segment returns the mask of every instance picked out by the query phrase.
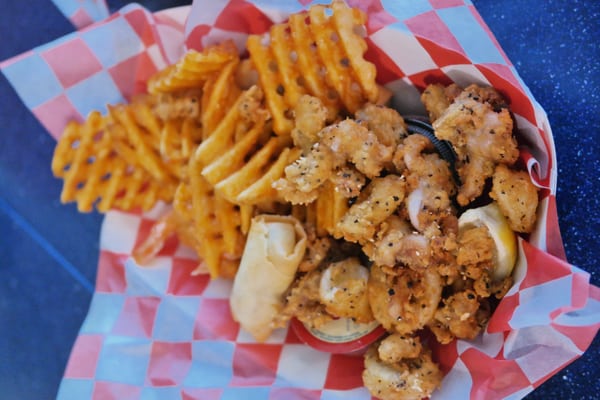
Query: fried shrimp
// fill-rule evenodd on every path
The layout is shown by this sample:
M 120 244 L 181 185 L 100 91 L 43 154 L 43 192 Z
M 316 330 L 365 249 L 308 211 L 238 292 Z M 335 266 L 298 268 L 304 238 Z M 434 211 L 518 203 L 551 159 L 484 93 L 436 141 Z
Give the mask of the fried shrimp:
M 430 84 L 424 91 L 421 96 L 421 100 L 427 111 L 431 122 L 437 120 L 450 105 L 454 99 L 459 95 L 462 90 L 457 84 L 451 84 L 447 86 L 444 86 L 440 84 Z
M 389 217 L 403 201 L 404 197 L 405 180 L 401 177 L 396 175 L 388 175 L 384 177 L 373 179 L 361 194 L 359 198 L 344 215 L 335 227 L 334 237 L 339 238 L 343 237 L 346 241 L 353 242 L 364 243 L 372 238 L 375 234 L 378 225 Z
M 433 268 L 417 271 L 407 268 L 396 268 L 392 271 L 388 268 L 372 264 L 368 287 L 369 300 L 375 318 L 389 331 L 395 331 L 402 334 L 408 334 L 424 327 L 433 317 L 441 298 L 442 288 L 441 278 Z
M 369 274 L 369 270 L 364 266 L 360 262 L 357 258 L 348 258 L 348 259 L 333 263 L 326 267 L 322 273 L 319 290 L 321 302 L 325 305 L 326 311 L 330 314 L 336 317 L 340 317 L 351 318 L 360 323 L 367 323 L 373 321 L 374 318 L 369 305 L 367 293 L 367 285 Z
M 501 164 L 496 167 L 494 172 L 492 189 L 489 196 L 496 201 L 502 213 L 508 220 L 509 225 L 512 230 L 518 232 L 529 233 L 533 230 L 536 220 L 536 213 L 538 202 L 538 189 L 533 184 L 527 172 L 513 170 L 505 165 Z
M 451 202 L 451 197 L 457 192 L 448 163 L 437 154 L 433 145 L 429 139 L 421 135 L 410 135 L 397 147 L 393 160 L 394 165 L 406 176 L 408 194 L 405 200 L 405 207 L 411 222 L 415 229 L 421 232 L 435 228 L 439 228 L 439 223 L 444 217 L 455 214 Z M 431 234 L 441 235 L 440 229 L 434 229 Z
M 397 111 L 391 108 L 370 103 L 355 113 L 355 118 L 360 121 L 366 123 L 367 127 L 376 135 L 380 143 L 386 146 L 394 147 L 398 145 L 402 139 L 408 135 L 407 127 L 403 119 Z
M 379 176 L 385 165 L 391 161 L 393 154 L 393 148 L 381 144 L 375 134 L 362 125 L 353 120 L 347 119 L 340 122 L 326 127 L 318 133 L 319 140 L 311 146 L 310 151 L 285 168 L 285 177 L 274 182 L 272 186 L 281 193 L 285 200 L 293 204 L 306 204 L 315 200 L 319 193 L 319 189 L 329 180 L 335 183 L 345 182 L 344 187 L 338 191 L 348 197 L 355 196 L 362 187 L 365 181 L 364 177 L 373 178 Z
M 457 155 L 456 168 L 462 182 L 457 197 L 457 201 L 461 206 L 465 206 L 482 194 L 486 179 L 492 176 L 496 165 L 501 163 L 511 165 L 517 160 L 519 153 L 516 141 L 512 134 L 513 128 L 513 121 L 508 109 L 503 107 L 503 103 L 497 93 L 492 88 L 480 88 L 475 85 L 471 85 L 462 92 L 433 124 L 436 136 L 441 140 L 448 140 L 452 145 Z
M 379 358 L 384 362 L 389 363 L 398 362 L 406 358 L 417 358 L 423 350 L 423 347 L 418 336 L 413 337 L 409 336 L 406 336 L 395 333 L 396 334 L 391 334 L 381 341 L 378 350 Z
M 428 397 L 440 385 L 443 375 L 436 363 L 431 358 L 430 352 L 424 349 L 415 357 L 407 358 L 394 362 L 385 362 L 379 357 L 380 347 L 378 352 L 377 344 L 370 347 L 365 356 L 365 368 L 362 375 L 364 384 L 372 395 L 383 400 L 418 400 Z
M 363 250 L 370 260 L 376 264 L 390 267 L 399 264 L 415 269 L 424 268 L 430 265 L 431 257 L 430 241 L 422 235 L 416 233 L 412 230 L 409 222 L 402 218 L 396 215 L 392 215 L 383 222 L 380 226 L 374 240 L 367 242 L 363 245 Z
M 294 281 L 286 297 L 285 304 L 281 312 L 273 323 L 274 328 L 283 327 L 293 317 L 295 317 L 306 325 L 317 328 L 328 322 L 330 322 L 333 318 L 326 310 L 324 305 L 320 302 L 320 286 L 322 274 L 320 270 L 314 270 L 302 275 Z
M 302 95 L 298 101 L 294 108 L 295 120 L 295 126 L 292 130 L 291 135 L 295 145 L 301 148 L 305 153 L 309 153 L 311 146 L 319 140 L 318 134 L 325 126 L 328 111 L 319 98 L 308 95 Z
M 320 131 L 319 135 L 321 143 L 331 149 L 335 158 L 334 165 L 338 167 L 350 162 L 362 173 L 369 178 L 373 178 L 379 176 L 386 163 L 391 162 L 394 147 L 385 145 L 379 141 L 377 135 L 364 126 L 351 119 L 347 119 L 329 126 Z
M 333 157 L 331 149 L 317 142 L 312 147 L 310 153 L 301 157 L 285 168 L 285 178 L 278 179 L 271 185 L 281 193 L 285 200 L 293 204 L 308 204 L 315 200 L 318 196 L 320 188 L 329 178 L 333 169 Z
M 429 324 L 430 329 L 435 335 L 438 341 L 443 344 L 450 343 L 454 338 L 465 339 L 474 339 L 479 333 L 488 320 L 490 312 L 488 300 L 479 298 L 473 290 L 468 289 L 456 293 L 443 300 L 443 306 L 436 310 L 433 320 Z

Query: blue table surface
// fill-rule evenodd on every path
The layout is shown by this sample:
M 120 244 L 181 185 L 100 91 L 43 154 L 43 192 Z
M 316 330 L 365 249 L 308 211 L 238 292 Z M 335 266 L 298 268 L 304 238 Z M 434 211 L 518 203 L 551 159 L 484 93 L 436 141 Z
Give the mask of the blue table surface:
M 101 214 L 78 214 L 73 205 L 60 205 L 61 182 L 53 177 L 49 166 L 55 142 L 21 103 L 3 75 L 0 79 L 0 255 L 0 399 L 49 399 L 55 397 L 72 345 L 89 306 L 96 272 Z M 554 133 L 559 169 L 557 201 L 561 229 L 568 261 L 590 272 L 592 284 L 600 285 L 600 247 L 596 241 L 600 232 L 599 192 L 600 188 L 600 133 L 600 2 L 569 0 L 536 1 L 518 0 L 472 0 L 537 100 L 547 112 Z M 73 28 L 49 0 L 3 1 L 0 20 L 0 61 L 72 32 Z M 526 399 L 600 399 L 600 343 L 598 336 L 585 354 L 534 391 Z M 191 1 L 140 1 L 149 9 L 154 10 L 187 4 Z M 107 1 L 111 11 L 119 9 L 127 1 Z

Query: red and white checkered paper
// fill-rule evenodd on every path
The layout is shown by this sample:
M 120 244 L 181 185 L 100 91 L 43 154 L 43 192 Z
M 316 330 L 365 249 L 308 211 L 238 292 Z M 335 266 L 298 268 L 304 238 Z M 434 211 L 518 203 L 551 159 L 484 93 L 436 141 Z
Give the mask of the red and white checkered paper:
M 494 314 L 485 332 L 473 341 L 458 341 L 433 349 L 446 374 L 442 386 L 431 398 L 514 399 L 524 396 L 586 350 L 600 327 L 600 289 L 589 284 L 589 274 L 566 262 L 556 214 L 556 159 L 551 130 L 544 111 L 535 101 L 472 4 L 461 0 L 401 1 L 349 1 L 368 12 L 368 58 L 378 65 L 378 80 L 394 91 L 394 106 L 405 114 L 424 113 L 417 94 L 430 82 L 482 83 L 496 87 L 509 101 L 516 118 L 524 162 L 542 194 L 537 231 L 519 242 L 519 261 L 515 271 L 515 283 Z M 133 247 L 146 236 L 153 222 L 168 206 L 160 205 L 147 214 L 108 212 L 103 223 L 96 288 L 88 315 L 73 348 L 57 398 L 66 399 L 370 399 L 361 382 L 362 357 L 322 353 L 302 344 L 290 329 L 279 330 L 265 343 L 257 343 L 232 320 L 228 302 L 230 282 L 189 275 L 198 262 L 193 253 L 172 239 L 149 267 L 138 267 L 130 257 Z M 105 104 L 128 99 L 133 93 L 142 91 L 149 74 L 176 60 L 186 48 L 198 48 L 225 38 L 233 38 L 242 52 L 247 34 L 266 32 L 272 23 L 285 20 L 288 14 L 310 6 L 308 1 L 231 0 L 227 2 L 203 0 L 186 7 L 153 14 L 134 4 L 103 21 L 0 64 L 18 94 L 54 137 L 59 137 L 67 120 L 80 119 L 92 109 L 104 109 Z M 28 82 L 20 77 L 35 68 L 38 75 L 26 74 Z M 79 63 L 68 63 L 69 57 L 77 57 Z M 55 84 L 46 83 L 53 75 Z
M 69 19 L 76 28 L 80 29 L 93 23 L 104 19 L 109 16 L 109 11 L 105 0 L 51 0 L 67 19 Z

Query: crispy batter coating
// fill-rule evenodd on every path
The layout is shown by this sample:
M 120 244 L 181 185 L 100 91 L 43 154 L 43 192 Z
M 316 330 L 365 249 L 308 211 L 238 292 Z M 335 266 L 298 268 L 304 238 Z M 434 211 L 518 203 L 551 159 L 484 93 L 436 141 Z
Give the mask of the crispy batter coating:
M 500 163 L 512 165 L 517 159 L 519 155 L 516 141 L 512 134 L 513 128 L 513 121 L 508 109 L 503 107 L 498 95 L 492 88 L 481 88 L 475 85 L 471 85 L 463 91 L 433 124 L 436 136 L 441 140 L 448 140 L 452 144 L 457 156 L 456 168 L 462 182 L 457 197 L 457 201 L 461 206 L 465 206 L 482 194 L 486 179 L 492 176 L 495 166 Z
M 426 268 L 431 264 L 432 258 L 432 251 L 429 239 L 422 235 L 413 231 L 408 221 L 396 215 L 392 215 L 383 222 L 379 227 L 374 240 L 366 242 L 363 246 L 363 251 L 375 264 L 392 267 L 399 264 L 405 266 L 415 269 Z
M 489 297 L 491 293 L 491 287 L 493 271 L 494 266 L 493 261 L 495 244 L 490 235 L 487 227 L 481 226 L 459 231 L 457 255 L 456 261 L 460 268 L 462 278 L 472 280 L 471 286 L 478 296 L 485 297 Z
M 324 269 L 320 283 L 320 298 L 328 313 L 336 317 L 340 317 L 351 318 L 360 323 L 367 323 L 373 321 L 374 318 L 370 308 L 367 293 L 367 284 L 369 276 L 369 270 L 361 264 L 357 258 L 352 257 L 338 262 L 332 263 Z
M 397 148 L 393 158 L 394 164 L 406 177 L 408 195 L 405 200 L 405 207 L 411 222 L 415 229 L 421 232 L 429 231 L 432 235 L 441 235 L 439 224 L 441 220 L 450 215 L 456 215 L 450 199 L 456 192 L 456 188 L 448 162 L 442 159 L 436 152 L 430 140 L 423 135 L 409 135 Z
M 274 327 L 283 327 L 293 317 L 295 317 L 306 325 L 317 328 L 328 322 L 330 322 L 333 318 L 326 310 L 324 305 L 320 302 L 320 284 L 322 275 L 321 271 L 317 269 L 302 275 L 294 281 L 286 297 L 286 301 L 283 309 L 273 324 Z
M 303 153 L 308 153 L 313 144 L 317 142 L 319 138 L 318 134 L 325 126 L 328 111 L 319 98 L 308 95 L 302 95 L 298 101 L 294 108 L 295 122 L 295 126 L 292 130 L 291 135 L 295 145 L 303 149 Z
M 407 127 L 404 120 L 396 110 L 384 106 L 369 103 L 355 113 L 355 118 L 365 123 L 369 129 L 376 135 L 380 143 L 386 146 L 394 147 L 398 145 L 402 139 L 408 135 Z
M 376 232 L 377 226 L 392 214 L 404 199 L 405 180 L 401 177 L 396 175 L 388 175 L 382 178 L 374 178 L 364 190 L 356 203 L 354 203 L 338 223 L 335 229 L 334 237 L 339 238 L 343 237 L 346 241 L 353 242 L 364 243 L 372 238 Z
M 333 245 L 333 238 L 328 236 L 322 237 L 318 237 L 316 233 L 316 227 L 309 225 L 304 227 L 307 234 L 307 243 L 305 255 L 298 268 L 298 271 L 303 272 L 308 272 L 314 270 L 320 266 L 326 258 Z
M 447 86 L 444 86 L 440 84 L 432 84 L 427 86 L 421 96 L 421 100 L 425 107 L 429 115 L 431 122 L 437 120 L 450 105 L 454 99 L 459 95 L 462 90 L 457 84 L 451 84 Z
M 500 164 L 495 169 L 492 181 L 493 182 L 490 197 L 495 199 L 502 213 L 508 220 L 509 225 L 512 230 L 518 232 L 529 233 L 533 230 L 536 220 L 536 212 L 538 204 L 538 189 L 532 182 L 526 171 L 519 171 L 511 169 L 505 165 Z
M 347 119 L 338 123 L 328 126 L 319 133 L 321 143 L 331 149 L 335 157 L 334 165 L 338 167 L 346 164 L 346 162 L 351 162 L 358 170 L 369 178 L 373 178 L 379 176 L 386 163 L 391 162 L 394 147 L 386 145 L 380 142 L 377 136 L 363 125 L 351 119 Z
M 318 196 L 320 188 L 329 178 L 333 169 L 333 155 L 331 150 L 317 142 L 311 149 L 310 153 L 301 157 L 285 168 L 285 178 L 279 179 L 273 183 L 273 187 L 281 193 L 285 200 L 293 204 L 308 204 L 315 200 Z
M 424 349 L 418 336 L 413 337 L 394 333 L 381 340 L 378 349 L 378 353 L 379 357 L 383 362 L 388 363 L 398 362 L 406 358 L 417 358 Z
M 490 314 L 489 305 L 486 299 L 480 299 L 473 290 L 467 289 L 456 293 L 443 300 L 443 306 L 436 310 L 433 320 L 428 325 L 440 343 L 445 344 L 451 342 L 454 338 L 465 339 L 473 339 L 478 335 L 482 328 L 487 323 Z
M 389 269 L 373 264 L 371 268 L 371 272 L 368 287 L 369 300 L 375 318 L 389 331 L 395 331 L 402 334 L 408 334 L 424 327 L 432 318 L 436 311 L 441 298 L 442 288 L 441 278 L 434 268 L 430 268 L 418 271 L 407 268 L 395 268 L 391 274 Z
M 386 363 L 379 358 L 376 344 L 370 347 L 365 356 L 365 369 L 362 376 L 364 384 L 372 395 L 383 400 L 418 400 L 428 397 L 440 385 L 443 375 L 436 363 L 432 361 L 430 351 L 424 350 L 416 358 L 405 358 L 398 362 Z
M 385 165 L 391 161 L 393 154 L 393 148 L 381 144 L 375 134 L 362 125 L 353 120 L 347 119 L 338 123 L 327 126 L 318 133 L 319 140 L 310 148 L 310 152 L 302 156 L 293 163 L 285 168 L 285 177 L 274 182 L 273 187 L 279 191 L 286 201 L 296 204 L 308 204 L 316 199 L 323 184 L 329 180 L 342 186 L 338 191 L 348 197 L 355 196 L 362 187 L 365 181 L 364 176 L 371 178 L 378 177 Z

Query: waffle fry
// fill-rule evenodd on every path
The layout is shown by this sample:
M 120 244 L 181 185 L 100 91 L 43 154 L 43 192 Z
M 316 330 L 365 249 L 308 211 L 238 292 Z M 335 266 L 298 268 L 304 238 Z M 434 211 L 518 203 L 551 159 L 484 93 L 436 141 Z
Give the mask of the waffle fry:
M 247 41 L 247 47 L 252 61 L 256 67 L 261 85 L 264 91 L 267 105 L 273 117 L 273 130 L 280 135 L 288 135 L 293 127 L 293 108 L 302 94 L 310 94 L 320 99 L 328 109 L 330 122 L 343 110 L 354 114 L 366 101 L 375 102 L 379 99 L 379 88 L 375 81 L 376 71 L 374 65 L 362 58 L 367 46 L 365 41 L 358 31 L 366 22 L 366 16 L 361 10 L 349 8 L 343 1 L 334 1 L 330 6 L 316 5 L 312 6 L 307 13 L 299 13 L 291 15 L 288 22 L 272 26 L 270 33 L 270 42 L 265 44 L 265 36 L 251 35 Z M 306 23 L 307 17 L 310 23 Z
M 213 79 L 207 80 L 203 87 L 201 122 L 204 131 L 203 138 L 210 136 L 229 109 L 239 96 L 241 91 L 235 83 L 236 79 L 237 68 L 239 65 L 238 60 L 233 60 L 226 65 Z
M 277 157 L 286 146 L 290 144 L 290 140 L 288 139 L 274 137 L 269 140 L 244 166 L 237 171 L 215 185 L 215 190 L 223 197 L 233 202 L 237 202 L 240 194 L 250 185 L 257 181 L 260 177 L 265 175 L 273 163 L 276 162 Z M 272 199 L 264 199 L 267 200 L 274 200 Z
M 348 198 L 344 197 L 340 192 L 335 190 L 335 185 L 328 181 L 324 186 L 323 190 L 315 202 L 315 225 L 318 237 L 322 237 L 333 234 L 338 221 L 340 221 L 348 209 Z
M 162 125 L 157 117 L 153 115 L 147 103 L 137 102 L 127 105 L 109 106 L 109 123 L 107 128 L 111 135 L 117 140 L 118 150 L 130 163 L 139 165 L 150 173 L 157 181 L 175 183 L 174 179 L 161 157 L 159 150 Z
M 314 5 L 307 12 L 292 14 L 287 23 L 273 25 L 269 35 L 269 43 L 265 43 L 266 36 L 250 35 L 247 44 L 250 58 L 240 60 L 236 46 L 230 40 L 208 47 L 202 51 L 189 51 L 176 63 L 156 73 L 147 83 L 148 94 L 133 99 L 131 103 L 109 106 L 108 116 L 93 113 L 86 123 L 70 125 L 57 148 L 53 168 L 55 175 L 65 179 L 62 201 L 77 201 L 79 209 L 106 211 L 112 207 L 149 209 L 159 200 L 173 203 L 172 211 L 157 222 L 151 234 L 138 250 L 136 257 L 143 261 L 156 254 L 168 236 L 173 234 L 196 251 L 203 261 L 197 272 L 206 269 L 213 276 L 231 276 L 235 273 L 252 217 L 258 212 L 289 212 L 272 182 L 282 177 L 285 166 L 300 156 L 303 149 L 293 146 L 290 133 L 296 125 L 294 107 L 307 94 L 317 97 L 323 105 L 328 123 L 354 111 L 368 101 L 376 102 L 382 91 L 375 82 L 374 67 L 362 58 L 367 45 L 356 28 L 365 24 L 365 15 L 337 0 L 329 6 Z M 324 234 L 332 231 L 334 223 L 347 207 L 344 200 L 333 189 L 325 190 L 322 198 L 302 211 Z
M 75 201 L 80 212 L 90 212 L 94 207 L 101 212 L 105 212 L 112 208 L 127 210 L 140 207 L 144 210 L 150 209 L 157 200 L 170 201 L 172 197 L 171 188 L 160 184 L 145 170 L 138 165 L 127 162 L 115 149 L 115 143 L 119 141 L 106 132 L 107 118 L 93 111 L 83 123 L 71 122 L 67 126 L 61 139 L 56 146 L 52 161 L 52 170 L 54 175 L 63 179 L 63 186 L 61 197 L 63 203 Z
M 164 69 L 158 72 L 150 78 L 147 84 L 148 93 L 154 94 L 177 91 L 184 89 L 202 87 L 205 81 L 209 79 L 211 75 L 219 71 L 228 63 L 238 58 L 238 51 L 233 42 L 229 40 L 217 45 L 208 47 L 202 52 L 191 50 L 186 53 L 179 62 Z

